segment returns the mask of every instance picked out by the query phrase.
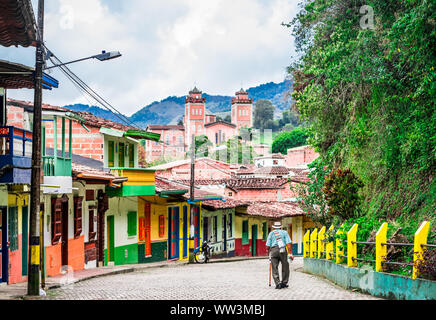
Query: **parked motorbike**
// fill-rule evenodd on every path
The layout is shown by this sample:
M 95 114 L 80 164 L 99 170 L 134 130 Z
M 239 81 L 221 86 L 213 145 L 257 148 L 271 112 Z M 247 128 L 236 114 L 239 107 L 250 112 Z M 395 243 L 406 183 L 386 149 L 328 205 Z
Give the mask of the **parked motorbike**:
M 211 242 L 210 240 L 208 241 L 204 241 L 202 245 L 194 249 L 194 257 L 196 262 L 199 263 L 207 263 L 209 260 L 213 249 L 211 246 Z

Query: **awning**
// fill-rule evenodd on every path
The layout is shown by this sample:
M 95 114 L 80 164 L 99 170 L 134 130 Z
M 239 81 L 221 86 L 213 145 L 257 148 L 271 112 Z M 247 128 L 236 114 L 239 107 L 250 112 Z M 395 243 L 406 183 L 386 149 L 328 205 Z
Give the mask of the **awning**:
M 20 46 L 27 47 L 36 45 L 37 34 L 36 29 L 36 23 L 32 5 L 30 0 L 2 0 L 0 3 L 0 45 L 8 47 L 11 46 Z
M 0 87 L 8 89 L 24 89 L 22 88 L 32 89 L 34 88 L 35 70 L 34 68 L 20 64 L 11 62 L 10 61 L 0 60 Z M 43 72 L 43 89 L 51 90 L 53 88 L 58 88 L 59 82 L 54 78 Z
M 123 131 L 118 130 L 114 129 L 107 128 L 105 127 L 101 127 L 99 131 L 100 133 L 116 137 L 123 137 L 125 132 Z
M 142 130 L 129 130 L 123 134 L 125 135 L 123 136 L 133 138 L 139 140 L 143 139 L 148 140 L 159 142 L 160 138 L 160 134 L 149 132 Z

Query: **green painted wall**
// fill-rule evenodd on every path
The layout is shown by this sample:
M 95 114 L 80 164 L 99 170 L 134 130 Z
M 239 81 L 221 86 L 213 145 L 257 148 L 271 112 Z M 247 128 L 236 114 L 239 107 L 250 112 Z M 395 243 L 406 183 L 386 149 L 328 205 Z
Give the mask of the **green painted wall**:
M 145 257 L 144 252 L 145 254 L 145 245 L 143 244 L 139 244 L 138 247 L 138 262 L 141 263 L 146 263 L 162 261 L 166 261 L 167 259 L 166 254 L 165 256 L 167 249 L 167 241 L 161 241 L 159 242 L 152 242 L 151 245 L 151 257 Z
M 360 289 L 362 292 L 389 299 L 408 300 L 436 300 L 436 282 L 427 280 L 419 279 L 414 280 L 408 277 L 396 275 L 359 268 L 352 268 L 329 261 L 309 258 L 304 258 L 304 271 L 313 274 L 323 276 L 337 284 L 347 289 Z
M 115 247 L 114 252 L 115 256 L 114 257 L 114 263 L 115 265 L 136 264 L 138 263 L 138 245 L 139 244 L 136 243 L 132 244 L 123 246 Z M 105 249 L 104 252 L 104 264 L 107 265 L 107 249 Z M 126 256 L 127 253 L 127 258 Z

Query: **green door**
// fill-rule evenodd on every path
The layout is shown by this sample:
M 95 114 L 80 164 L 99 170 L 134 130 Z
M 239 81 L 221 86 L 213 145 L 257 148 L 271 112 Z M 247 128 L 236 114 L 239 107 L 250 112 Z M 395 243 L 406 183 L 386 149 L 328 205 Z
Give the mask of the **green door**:
M 123 143 L 119 143 L 119 154 L 118 159 L 119 167 L 120 167 L 124 168 L 125 164 L 125 144 Z
M 114 258 L 114 249 L 115 251 L 114 242 L 114 216 L 108 216 L 107 219 L 107 244 L 108 242 L 107 249 L 107 261 L 115 261 Z
M 252 256 L 256 256 L 257 254 L 257 225 L 252 225 Z
M 28 206 L 23 206 L 22 211 L 22 275 L 24 276 L 28 274 L 28 220 Z

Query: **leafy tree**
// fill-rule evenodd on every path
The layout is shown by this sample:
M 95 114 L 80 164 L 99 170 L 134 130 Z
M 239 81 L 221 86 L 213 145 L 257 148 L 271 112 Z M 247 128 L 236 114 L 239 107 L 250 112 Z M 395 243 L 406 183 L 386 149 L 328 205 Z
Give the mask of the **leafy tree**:
M 306 129 L 302 128 L 297 128 L 288 132 L 284 132 L 278 135 L 274 140 L 272 144 L 272 153 L 281 153 L 286 155 L 288 149 L 296 147 L 305 145 L 308 137 L 308 133 Z
M 258 129 L 262 129 L 267 128 L 266 125 L 269 121 L 273 121 L 274 119 L 274 112 L 275 108 L 271 101 L 262 99 L 255 102 L 254 116 L 253 123 L 254 127 Z
M 226 115 L 223 120 L 223 121 L 231 123 L 231 115 Z
M 436 224 L 436 217 L 427 214 L 434 211 L 434 191 L 436 187 L 434 172 L 436 165 L 436 107 L 436 75 L 434 63 L 436 59 L 436 35 L 435 30 L 436 2 L 423 0 L 373 0 L 369 2 L 362 0 L 304 0 L 301 10 L 291 22 L 287 24 L 296 40 L 297 57 L 288 69 L 295 81 L 292 94 L 295 106 L 304 121 L 309 121 L 311 134 L 309 141 L 331 167 L 348 167 L 363 183 L 361 209 L 381 218 L 398 219 L 429 219 Z M 364 5 L 370 5 L 374 13 L 374 28 L 361 25 L 365 15 L 360 12 Z

